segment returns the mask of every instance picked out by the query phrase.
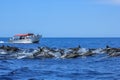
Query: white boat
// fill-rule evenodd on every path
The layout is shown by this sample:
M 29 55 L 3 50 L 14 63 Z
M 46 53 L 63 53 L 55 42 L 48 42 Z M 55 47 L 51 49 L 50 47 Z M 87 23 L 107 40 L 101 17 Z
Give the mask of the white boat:
M 41 37 L 40 35 L 35 35 L 32 33 L 28 33 L 26 34 L 17 34 L 15 35 L 11 38 L 10 38 L 9 42 L 14 43 L 39 43 L 39 41 Z

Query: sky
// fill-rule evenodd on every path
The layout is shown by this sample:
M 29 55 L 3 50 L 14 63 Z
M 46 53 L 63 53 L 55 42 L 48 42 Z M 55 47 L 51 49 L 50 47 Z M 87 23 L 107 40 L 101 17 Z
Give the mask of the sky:
M 43 37 L 120 37 L 120 0 L 0 0 L 0 37 L 10 37 L 16 34 L 21 33 L 29 33 L 42 34 Z

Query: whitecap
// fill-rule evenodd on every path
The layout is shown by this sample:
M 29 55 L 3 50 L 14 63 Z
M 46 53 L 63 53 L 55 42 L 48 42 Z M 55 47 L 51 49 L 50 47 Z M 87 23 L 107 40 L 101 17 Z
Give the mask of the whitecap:
M 0 41 L 0 43 L 6 43 L 4 41 Z

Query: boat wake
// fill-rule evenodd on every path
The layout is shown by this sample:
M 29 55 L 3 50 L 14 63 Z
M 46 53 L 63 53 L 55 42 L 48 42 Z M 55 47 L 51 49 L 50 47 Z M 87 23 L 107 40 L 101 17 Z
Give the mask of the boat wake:
M 0 59 L 24 59 L 26 58 L 31 59 L 38 58 L 36 59 L 45 58 L 64 58 L 62 59 L 67 58 L 75 58 L 82 57 L 80 58 L 85 57 L 98 55 L 107 54 L 103 57 L 107 56 L 108 57 L 113 57 L 120 56 L 120 48 L 111 48 L 107 46 L 106 48 L 89 49 L 85 48 L 81 48 L 80 46 L 73 48 L 67 48 L 63 49 L 55 48 L 43 47 L 39 47 L 36 49 L 21 49 L 16 47 L 4 46 L 4 45 L 0 47 Z

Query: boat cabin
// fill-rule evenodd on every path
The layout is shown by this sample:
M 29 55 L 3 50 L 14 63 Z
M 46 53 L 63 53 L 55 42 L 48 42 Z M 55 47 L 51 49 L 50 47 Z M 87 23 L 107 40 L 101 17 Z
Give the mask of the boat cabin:
M 34 37 L 34 34 L 33 33 L 29 33 L 27 34 L 18 34 L 14 35 L 13 39 L 15 40 L 28 39 Z

